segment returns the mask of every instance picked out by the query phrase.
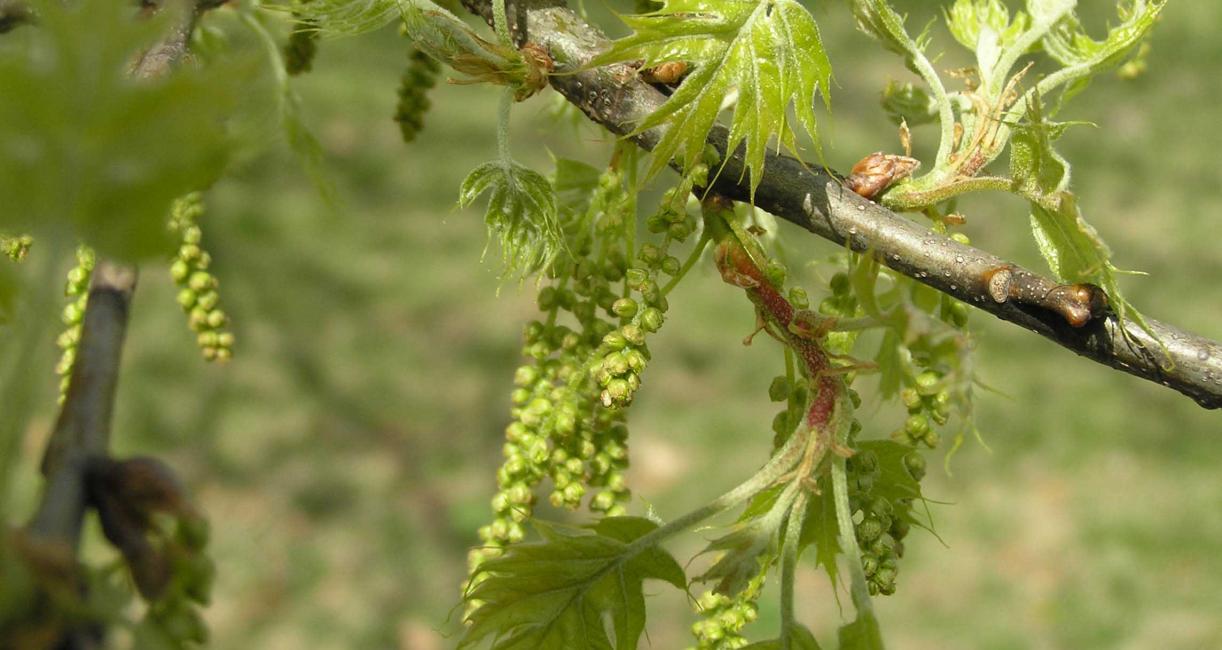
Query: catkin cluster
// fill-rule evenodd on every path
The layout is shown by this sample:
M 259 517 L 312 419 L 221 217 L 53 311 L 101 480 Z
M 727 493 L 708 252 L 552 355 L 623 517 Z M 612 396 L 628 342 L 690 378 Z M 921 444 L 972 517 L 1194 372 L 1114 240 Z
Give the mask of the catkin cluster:
M 861 550 L 862 566 L 870 595 L 890 595 L 895 592 L 899 561 L 904 551 L 903 541 L 910 531 L 912 518 L 912 500 L 907 498 L 893 499 L 872 492 L 881 474 L 879 459 L 872 451 L 859 452 L 848 460 L 846 468 L 850 479 L 850 508 L 854 514 L 855 534 Z M 918 482 L 925 474 L 925 462 L 919 452 L 913 451 L 903 457 L 904 468 Z
M 701 619 L 692 625 L 691 630 L 697 644 L 689 650 L 728 650 L 747 646 L 750 642 L 740 633 L 744 627 L 758 618 L 758 600 L 762 592 L 767 574 L 769 563 L 765 562 L 762 569 L 739 593 L 732 597 L 713 590 L 706 591 L 696 600 L 695 607 Z
M 58 337 L 57 344 L 61 349 L 61 356 L 55 370 L 60 378 L 59 402 L 62 404 L 66 397 L 83 328 L 83 321 L 88 299 L 89 287 L 96 260 L 94 250 L 81 244 L 76 250 L 76 265 L 68 272 L 64 292 L 69 301 L 62 313 L 62 318 L 65 328 Z
M 403 141 L 407 143 L 412 142 L 423 127 L 424 116 L 431 104 L 427 92 L 436 84 L 437 76 L 440 72 L 440 65 L 420 49 L 413 48 L 409 55 L 409 62 L 401 77 L 398 93 L 398 100 L 394 120 L 398 123 Z
M 189 327 L 197 336 L 197 343 L 205 360 L 225 362 L 231 358 L 234 336 L 227 328 L 229 318 L 220 307 L 219 282 L 210 271 L 211 255 L 201 247 L 202 233 L 198 221 L 204 210 L 201 194 L 193 193 L 174 201 L 169 228 L 180 236 L 180 244 L 170 268 L 170 274 L 179 288 L 177 302 L 187 315 Z

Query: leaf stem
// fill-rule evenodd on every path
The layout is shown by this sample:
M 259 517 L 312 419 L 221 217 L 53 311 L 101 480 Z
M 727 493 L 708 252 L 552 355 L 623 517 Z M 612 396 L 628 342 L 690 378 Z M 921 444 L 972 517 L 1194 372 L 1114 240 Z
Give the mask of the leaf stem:
M 681 267 L 679 271 L 665 286 L 662 290 L 662 296 L 670 295 L 669 294 L 695 265 L 700 259 L 705 249 L 711 240 L 709 233 L 706 229 L 702 233 L 695 246 Z
M 860 550 L 856 538 L 850 510 L 845 458 L 836 456 L 830 469 L 833 487 L 833 498 L 835 505 L 842 553 L 846 556 L 851 579 L 851 597 L 859 615 L 872 612 L 872 605 L 862 564 Z
M 781 650 L 791 650 L 791 633 L 796 624 L 794 612 L 795 575 L 799 557 L 800 538 L 806 512 L 807 498 L 806 491 L 801 491 L 790 508 L 782 552 L 781 577 L 781 630 L 780 634 Z
M 512 90 L 507 87 L 502 93 L 498 111 L 497 137 L 498 157 L 503 167 L 508 171 L 512 166 L 512 159 L 510 154 L 509 141 L 510 112 L 514 99 Z
M 507 0 L 493 0 L 492 3 L 495 31 L 504 44 L 513 47 L 513 42 L 509 32 L 506 5 Z
M 770 486 L 787 473 L 801 456 L 806 444 L 810 428 L 804 424 L 763 467 L 745 481 L 704 506 L 685 514 L 633 541 L 620 557 L 625 561 L 646 549 L 710 517 L 741 504 Z

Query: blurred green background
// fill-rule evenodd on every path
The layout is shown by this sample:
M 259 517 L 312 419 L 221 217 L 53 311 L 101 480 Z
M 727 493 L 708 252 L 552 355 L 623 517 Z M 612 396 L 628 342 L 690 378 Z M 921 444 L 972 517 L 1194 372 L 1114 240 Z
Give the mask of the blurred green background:
M 158 454 L 180 468 L 214 525 L 213 554 L 220 571 L 208 619 L 216 648 L 333 648 L 430 650 L 454 646 L 466 551 L 489 512 L 522 324 L 533 315 L 531 285 L 500 284 L 493 254 L 481 263 L 486 235 L 478 212 L 453 209 L 458 183 L 470 168 L 494 156 L 495 89 L 441 85 L 419 141 L 405 147 L 391 118 L 408 45 L 390 27 L 366 38 L 323 42 L 313 73 L 296 83 L 340 198 L 336 209 L 326 208 L 284 145 L 246 161 L 208 194 L 204 230 L 238 339 L 235 361 L 217 368 L 200 361 L 164 268 L 145 268 L 136 298 L 117 410 L 115 445 L 119 454 Z M 885 631 L 894 648 L 1222 648 L 1222 439 L 1219 417 L 1170 391 L 1096 365 L 1025 332 L 977 312 L 979 374 L 1006 395 L 982 394 L 978 418 L 991 452 L 971 442 L 954 458 L 951 475 L 933 470 L 925 481 L 940 538 L 914 533 L 901 566 L 898 595 L 877 601 Z M 1125 280 L 1130 299 L 1147 314 L 1215 338 L 1222 337 L 1222 174 L 1218 167 L 1222 42 L 1208 29 L 1222 24 L 1222 4 L 1172 2 L 1155 32 L 1148 73 L 1135 81 L 1101 78 L 1061 116 L 1098 124 L 1072 130 L 1062 143 L 1087 215 L 1112 245 L 1119 265 L 1151 274 Z M 750 305 L 705 263 L 678 290 L 630 419 L 635 515 L 651 506 L 664 518 L 681 514 L 744 478 L 765 459 L 771 439 L 767 384 L 780 366 L 780 351 L 764 339 L 749 349 L 738 344 L 754 323 Z M 897 133 L 877 107 L 877 94 L 889 78 L 908 79 L 902 65 L 855 30 L 844 3 L 816 3 L 817 14 L 836 70 L 832 117 L 824 123 L 830 163 L 843 170 L 869 151 L 898 149 Z M 514 155 L 543 169 L 547 150 L 602 166 L 610 146 L 607 133 L 551 122 L 556 96 L 550 90 L 514 110 Z M 1041 269 L 1019 200 L 986 195 L 962 205 L 974 244 Z M 681 594 L 658 585 L 646 645 L 667 650 L 686 646 L 690 611 Z M 799 579 L 799 617 L 827 641 L 842 618 L 836 598 L 812 563 Z M 25 456 L 9 497 L 18 515 L 29 511 L 40 487 L 33 470 L 55 415 L 50 400 L 22 443 Z M 823 259 L 836 249 L 789 226 L 780 227 L 789 261 Z M 899 420 L 867 390 L 862 416 L 867 431 L 884 437 Z M 771 635 L 777 617 L 775 597 L 768 595 L 756 632 Z M 923 25 L 940 3 L 909 2 L 910 26 Z M 1112 2 L 1087 2 L 1083 11 L 1098 30 Z M 701 547 L 700 534 L 671 545 L 682 562 Z M 934 130 L 916 130 L 918 150 L 936 146 Z M 960 52 L 948 52 L 939 69 L 967 64 Z M 49 367 L 30 379 L 55 384 Z M 949 48 L 945 28 L 934 33 Z

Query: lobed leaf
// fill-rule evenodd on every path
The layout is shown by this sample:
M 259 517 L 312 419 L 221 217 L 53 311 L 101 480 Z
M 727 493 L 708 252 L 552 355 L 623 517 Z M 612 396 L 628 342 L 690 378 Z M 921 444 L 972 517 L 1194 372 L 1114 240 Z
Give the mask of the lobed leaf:
M 1029 103 L 1025 122 L 1015 127 L 1011 142 L 1011 174 L 1016 184 L 1028 196 L 1045 198 L 1032 201 L 1031 225 L 1036 242 L 1050 269 L 1059 279 L 1070 282 L 1097 281 L 1101 273 L 1110 267 L 1110 251 L 1093 227 L 1083 219 L 1073 195 L 1068 192 L 1071 170 L 1069 163 L 1053 149 L 1053 141 L 1064 132 L 1066 126 L 1046 121 L 1037 96 Z
M 464 600 L 483 603 L 466 618 L 470 625 L 457 647 L 470 648 L 491 637 L 494 650 L 532 650 L 635 649 L 645 626 L 644 579 L 662 580 L 684 590 L 686 580 L 682 569 L 670 554 L 654 546 L 634 553 L 630 543 L 656 529 L 656 524 L 646 519 L 627 517 L 607 517 L 588 530 L 565 529 L 558 526 L 543 526 L 544 542 L 511 545 L 502 556 L 482 563 Z M 608 635 L 605 620 L 609 620 L 614 639 Z
M 1133 0 L 1120 6 L 1119 12 L 1122 22 L 1109 30 L 1107 37 L 1101 41 L 1096 41 L 1086 34 L 1080 22 L 1072 13 L 1060 20 L 1042 40 L 1042 45 L 1049 56 L 1065 67 L 1062 75 L 1069 84 L 1069 95 L 1079 92 L 1091 77 L 1123 62 L 1141 43 L 1155 23 L 1166 4 L 1166 0 Z
M 737 596 L 772 560 L 779 548 L 782 535 L 797 493 L 792 490 L 781 492 L 770 490 L 759 495 L 734 525 L 729 533 L 710 542 L 702 552 L 725 551 L 718 559 L 698 580 L 702 581 L 719 580 L 715 592 L 731 597 Z
M 929 42 L 928 26 L 915 38 L 909 36 L 904 25 L 905 17 L 894 10 L 886 0 L 854 0 L 852 7 L 859 29 L 875 37 L 888 49 L 904 56 L 907 60 L 924 51 Z
M 945 16 L 949 30 L 958 42 L 976 53 L 978 68 L 983 86 L 991 87 L 999 75 L 1005 76 L 1009 71 L 996 69 L 1007 48 L 1013 47 L 1030 27 L 1030 17 L 1019 10 L 1012 18 L 1005 4 L 999 0 L 958 0 Z
M 590 62 L 592 66 L 639 60 L 644 68 L 679 60 L 695 67 L 668 100 L 637 126 L 637 133 L 660 126 L 666 129 L 654 151 L 655 157 L 646 175 L 653 176 L 677 157 L 687 172 L 700 162 L 708 135 L 720 115 L 726 97 L 736 91 L 738 95 L 732 114 L 727 145 L 731 152 L 743 144 L 752 192 L 758 186 L 764 165 L 765 153 L 772 138 L 796 153 L 796 134 L 786 115 L 792 102 L 798 122 L 817 147 L 819 142 L 814 106 L 816 95 L 822 94 L 827 103 L 831 70 L 816 23 L 807 10 L 795 0 L 667 0 L 661 10 L 648 14 L 622 17 L 634 33 L 615 42 L 610 49 Z
M 500 240 L 505 271 L 518 271 L 523 278 L 547 266 L 564 247 L 563 234 L 559 222 L 555 193 L 550 182 L 543 176 L 521 165 L 513 163 L 507 165 L 499 161 L 492 161 L 479 166 L 469 174 L 460 187 L 458 207 L 466 207 L 486 192 L 490 195 L 484 218 L 491 236 Z

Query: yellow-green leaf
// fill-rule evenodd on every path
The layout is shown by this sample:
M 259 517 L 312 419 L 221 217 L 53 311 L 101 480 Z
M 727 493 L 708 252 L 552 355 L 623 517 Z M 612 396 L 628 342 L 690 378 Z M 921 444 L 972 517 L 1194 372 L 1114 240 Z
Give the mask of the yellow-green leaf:
M 655 174 L 677 157 L 686 172 L 701 161 L 707 136 L 721 113 L 723 100 L 733 91 L 739 94 L 732 110 L 728 147 L 731 151 L 743 144 L 752 192 L 760 181 L 767 147 L 772 139 L 796 153 L 796 133 L 786 114 L 791 103 L 802 129 L 819 146 L 814 103 L 819 93 L 828 101 L 831 69 L 815 21 L 808 11 L 795 0 L 667 0 L 661 10 L 648 14 L 622 17 L 634 33 L 615 42 L 609 51 L 595 58 L 590 65 L 641 60 L 646 68 L 673 61 L 683 61 L 694 68 L 662 106 L 638 125 L 638 132 L 661 126 L 667 127 L 654 151 L 655 157 L 647 175 Z

